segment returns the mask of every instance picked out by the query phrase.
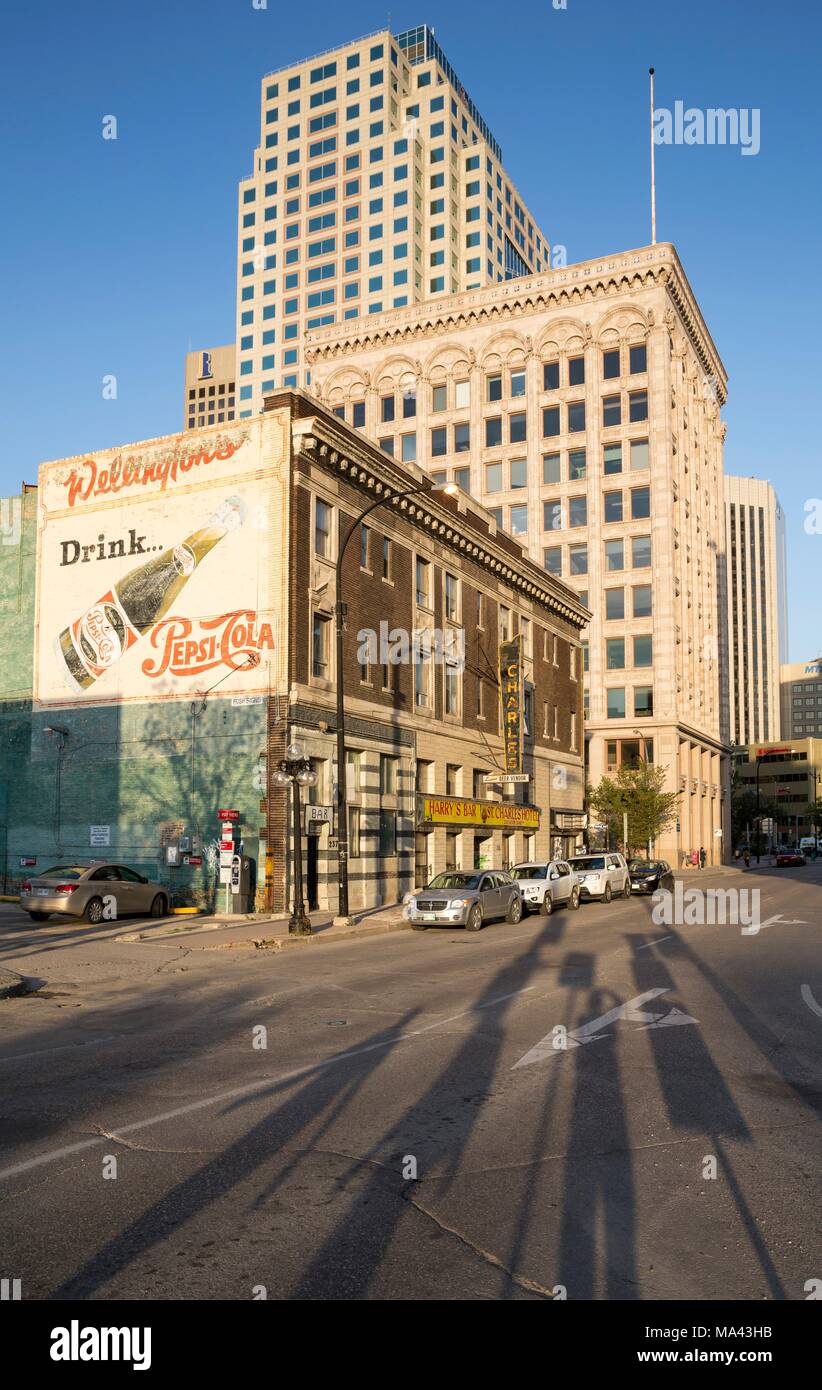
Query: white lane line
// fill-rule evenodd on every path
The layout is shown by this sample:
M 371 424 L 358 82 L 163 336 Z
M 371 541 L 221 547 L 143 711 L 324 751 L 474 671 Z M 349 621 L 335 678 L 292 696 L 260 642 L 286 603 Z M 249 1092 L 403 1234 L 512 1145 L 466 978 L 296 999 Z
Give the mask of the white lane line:
M 668 939 L 673 939 L 673 934 L 668 934 L 668 935 L 650 942 L 648 942 L 637 948 L 637 950 L 647 949 Z
M 19 1053 L 0 1056 L 0 1065 L 11 1063 L 79 1048 L 94 1046 L 111 1041 L 119 1041 L 123 1039 L 123 1034 L 91 1038 L 86 1040 L 33 1051 L 25 1053 Z
M 201 1099 L 151 1117 L 116 1128 L 117 1136 L 130 1134 L 202 1109 L 308 1076 L 344 1061 L 417 1037 L 533 990 L 537 986 L 529 986 L 508 993 L 417 1029 L 337 1054 L 320 1062 L 310 1064 L 276 1076 L 257 1081 Z M 43 1154 L 0 1171 L 0 1180 L 4 1180 L 66 1157 L 82 1152 L 107 1141 L 105 1135 L 75 1143 Z

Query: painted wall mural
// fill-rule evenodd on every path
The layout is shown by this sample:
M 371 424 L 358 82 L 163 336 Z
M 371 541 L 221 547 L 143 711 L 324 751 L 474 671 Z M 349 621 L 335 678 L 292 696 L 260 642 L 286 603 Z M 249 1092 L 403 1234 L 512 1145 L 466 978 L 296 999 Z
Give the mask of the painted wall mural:
M 244 695 L 285 689 L 288 544 L 289 429 L 287 416 L 275 413 L 217 433 L 201 431 L 43 465 L 40 469 L 34 698 L 40 706 L 139 699 L 188 698 L 225 677 L 225 693 Z

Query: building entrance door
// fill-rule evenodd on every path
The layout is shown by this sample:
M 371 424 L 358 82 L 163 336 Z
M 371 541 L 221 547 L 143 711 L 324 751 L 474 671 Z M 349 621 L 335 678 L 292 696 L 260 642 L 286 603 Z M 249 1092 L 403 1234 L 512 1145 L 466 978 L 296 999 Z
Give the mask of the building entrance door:
M 430 833 L 422 832 L 417 832 L 415 836 L 415 888 L 420 888 L 426 886 L 430 880 L 431 876 L 429 858 L 429 851 Z
M 306 892 L 309 910 L 314 910 L 318 908 L 318 863 L 319 835 L 309 834 L 307 838 Z

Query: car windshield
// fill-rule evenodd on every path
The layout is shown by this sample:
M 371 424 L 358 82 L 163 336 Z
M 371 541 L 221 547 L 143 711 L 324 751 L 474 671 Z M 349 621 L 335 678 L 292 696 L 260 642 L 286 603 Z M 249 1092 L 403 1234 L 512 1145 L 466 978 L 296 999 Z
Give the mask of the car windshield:
M 87 871 L 87 866 L 56 866 L 36 875 L 38 878 L 58 878 L 68 881 L 79 880 Z
M 601 870 L 605 868 L 605 861 L 604 856 L 584 856 L 575 858 L 570 861 L 571 868 L 576 871 L 595 870 Z
M 646 872 L 653 873 L 661 871 L 662 867 L 660 862 L 640 860 L 631 860 L 629 866 L 630 871 L 634 873 Z
M 547 865 L 542 865 L 525 864 L 515 866 L 511 871 L 512 875 L 515 879 L 528 880 L 542 879 L 546 877 L 547 871 Z
M 462 872 L 445 872 L 436 876 L 427 887 L 431 889 L 474 889 L 478 887 L 479 875 L 474 875 Z

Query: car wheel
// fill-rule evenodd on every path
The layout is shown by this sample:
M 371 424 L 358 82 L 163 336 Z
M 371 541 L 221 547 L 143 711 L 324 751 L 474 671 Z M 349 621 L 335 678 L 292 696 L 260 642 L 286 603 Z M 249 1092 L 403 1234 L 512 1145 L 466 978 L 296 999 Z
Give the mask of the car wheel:
M 612 898 L 612 892 L 610 884 L 606 884 L 603 895 L 603 900 L 606 904 L 611 902 Z
M 544 915 L 549 916 L 553 914 L 553 900 L 549 891 L 546 891 L 542 904 L 542 911 Z
M 476 903 L 470 910 L 466 922 L 466 930 L 474 932 L 481 930 L 483 925 L 482 910 Z
M 519 896 L 516 895 L 511 898 L 506 916 L 506 920 L 512 924 L 516 924 L 520 922 L 523 914 L 522 902 Z
M 103 919 L 104 906 L 101 897 L 93 897 L 87 904 L 85 910 L 85 917 L 88 922 L 92 924 L 99 924 Z
M 630 898 L 632 890 L 630 881 L 627 877 L 626 879 L 623 891 L 623 896 L 626 898 Z
M 569 901 L 569 907 L 573 910 L 577 910 L 580 905 L 580 895 L 579 888 L 575 887 L 572 891 Z
M 28 914 L 32 921 L 40 923 L 47 920 L 50 914 L 41 912 L 30 911 Z
M 167 915 L 167 900 L 163 894 L 157 894 L 152 902 L 150 912 L 151 918 L 160 918 Z

